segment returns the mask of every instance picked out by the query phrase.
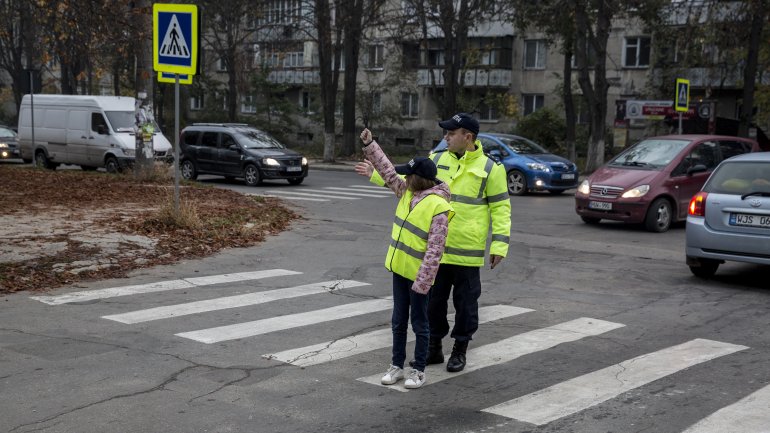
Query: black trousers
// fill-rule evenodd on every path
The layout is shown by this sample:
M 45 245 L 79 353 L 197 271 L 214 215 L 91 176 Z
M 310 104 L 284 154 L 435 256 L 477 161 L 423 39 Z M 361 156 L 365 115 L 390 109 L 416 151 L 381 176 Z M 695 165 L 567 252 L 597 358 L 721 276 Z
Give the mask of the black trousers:
M 446 264 L 440 264 L 434 284 L 429 293 L 428 313 L 430 328 L 430 338 L 439 339 L 445 337 L 449 332 L 449 326 L 447 318 L 448 300 L 451 292 L 455 313 L 455 323 L 451 333 L 451 338 L 460 341 L 470 341 L 473 335 L 478 328 L 478 300 L 481 294 L 480 267 L 463 266 Z

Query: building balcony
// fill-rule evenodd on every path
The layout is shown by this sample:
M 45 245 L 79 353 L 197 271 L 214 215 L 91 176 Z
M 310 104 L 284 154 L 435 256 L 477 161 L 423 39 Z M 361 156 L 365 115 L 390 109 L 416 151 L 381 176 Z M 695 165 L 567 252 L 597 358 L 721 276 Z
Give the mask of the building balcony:
M 464 79 L 464 85 L 467 87 L 510 87 L 512 80 L 512 71 L 509 69 L 472 69 L 462 72 Z M 417 86 L 430 86 L 434 84 L 438 86 L 444 86 L 445 82 L 443 73 L 444 69 L 419 69 L 417 72 Z M 460 82 L 460 76 L 457 81 Z
M 716 66 L 712 67 L 688 68 L 682 72 L 682 78 L 689 79 L 691 88 L 726 88 L 739 89 L 743 87 L 743 67 L 737 67 L 726 70 Z M 664 69 L 657 68 L 654 71 L 655 80 L 659 81 Z M 763 74 L 761 84 L 765 85 L 770 84 L 770 76 Z
M 269 73 L 267 78 L 269 82 L 276 84 L 294 84 L 298 85 L 309 84 L 320 84 L 320 72 L 316 67 L 310 70 L 304 69 L 281 69 L 272 71 Z

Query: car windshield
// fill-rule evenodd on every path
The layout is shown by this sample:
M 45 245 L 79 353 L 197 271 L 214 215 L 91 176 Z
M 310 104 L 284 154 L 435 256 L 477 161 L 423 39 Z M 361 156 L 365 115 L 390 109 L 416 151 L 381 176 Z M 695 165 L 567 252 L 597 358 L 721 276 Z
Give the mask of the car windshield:
M 736 161 L 732 162 L 729 161 L 722 164 L 717 168 L 703 188 L 703 190 L 710 193 L 742 195 L 756 193 L 770 193 L 770 163 L 763 162 Z
M 0 127 L 0 138 L 11 138 L 15 137 L 15 133 L 12 130 L 5 128 Z
M 660 169 L 668 165 L 673 159 L 678 154 L 691 142 L 688 140 L 666 139 L 651 139 L 641 141 L 632 147 L 622 152 L 607 164 L 611 166 L 626 166 L 641 167 L 651 169 Z
M 114 131 L 133 132 L 135 126 L 136 120 L 134 111 L 105 111 L 106 115 Z
M 506 136 L 495 136 L 515 152 L 521 154 L 544 154 L 549 152 L 536 143 L 522 137 Z
M 240 141 L 241 145 L 245 148 L 285 148 L 285 146 L 277 140 L 265 132 L 255 129 L 240 129 L 239 132 L 242 138 Z

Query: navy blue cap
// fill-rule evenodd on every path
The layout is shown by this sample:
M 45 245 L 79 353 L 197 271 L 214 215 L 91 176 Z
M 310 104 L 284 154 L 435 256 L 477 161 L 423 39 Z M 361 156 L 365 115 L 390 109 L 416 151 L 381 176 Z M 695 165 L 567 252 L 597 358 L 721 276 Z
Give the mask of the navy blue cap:
M 406 164 L 395 166 L 396 173 L 403 175 L 415 174 L 429 180 L 436 180 L 437 170 L 436 166 L 433 161 L 425 157 L 415 157 Z
M 465 129 L 475 134 L 479 134 L 479 122 L 469 114 L 465 113 L 458 113 L 450 119 L 439 122 L 440 127 L 446 130 L 453 130 L 461 128 Z

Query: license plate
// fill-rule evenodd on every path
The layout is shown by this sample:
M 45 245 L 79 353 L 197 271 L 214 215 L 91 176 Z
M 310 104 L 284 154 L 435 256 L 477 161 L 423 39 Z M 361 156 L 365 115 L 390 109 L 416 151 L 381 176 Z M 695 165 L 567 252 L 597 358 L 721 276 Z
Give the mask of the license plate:
M 568 173 L 570 174 L 562 174 L 561 178 L 565 180 L 573 180 L 575 177 L 576 176 L 572 173 Z
M 612 208 L 612 203 L 606 202 L 590 201 L 588 206 L 590 209 L 605 210 L 611 210 Z
M 289 166 L 288 168 L 287 166 L 287 171 L 290 172 L 297 172 L 302 171 L 302 167 L 298 166 Z
M 729 224 L 735 226 L 744 226 L 764 228 L 770 228 L 770 216 L 762 215 L 757 215 L 734 213 L 730 213 Z

